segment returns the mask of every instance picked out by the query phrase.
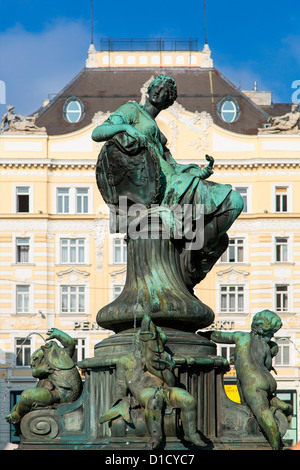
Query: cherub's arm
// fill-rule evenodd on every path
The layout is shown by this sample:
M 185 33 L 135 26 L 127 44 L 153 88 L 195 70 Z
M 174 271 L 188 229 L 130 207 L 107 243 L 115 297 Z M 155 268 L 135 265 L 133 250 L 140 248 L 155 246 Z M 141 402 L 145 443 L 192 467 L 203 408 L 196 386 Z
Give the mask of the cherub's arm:
M 272 358 L 273 357 L 276 356 L 279 350 L 278 344 L 276 342 L 272 341 L 270 341 L 269 344 L 270 349 L 271 353 Z
M 48 340 L 53 339 L 58 339 L 63 346 L 65 350 L 71 358 L 73 356 L 75 349 L 75 345 L 76 347 L 75 341 L 66 333 L 56 328 L 52 328 L 46 333 L 50 336 L 46 339 Z
M 206 337 L 217 343 L 225 343 L 232 344 L 236 342 L 236 332 L 220 331 L 207 331 L 203 333 Z
M 126 371 L 128 368 L 126 361 L 126 357 L 122 357 L 117 363 L 116 368 L 116 378 L 114 392 L 114 402 L 115 404 L 119 401 L 124 397 L 126 397 L 127 391 L 127 386 L 125 376 Z

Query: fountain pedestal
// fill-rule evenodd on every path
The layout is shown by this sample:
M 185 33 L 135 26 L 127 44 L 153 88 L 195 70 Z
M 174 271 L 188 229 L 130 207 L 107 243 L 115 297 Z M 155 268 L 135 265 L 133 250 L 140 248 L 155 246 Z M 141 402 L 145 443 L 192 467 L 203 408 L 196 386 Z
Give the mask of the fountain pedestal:
M 108 337 L 96 346 L 94 357 L 83 361 L 80 365 L 85 371 L 85 382 L 82 396 L 74 403 L 60 406 L 55 409 L 38 409 L 27 414 L 21 421 L 21 443 L 18 449 L 63 449 L 116 451 L 120 450 L 146 450 L 149 437 L 144 417 L 144 410 L 140 408 L 131 410 L 133 425 L 127 425 L 121 416 L 110 423 L 100 424 L 100 416 L 113 406 L 116 365 L 116 355 L 128 354 L 134 347 L 134 334 L 131 330 Z M 198 334 L 166 329 L 168 339 L 166 346 L 174 355 L 176 364 L 174 372 L 177 386 L 184 388 L 197 400 L 197 427 L 206 445 L 203 449 L 184 442 L 179 410 L 173 409 L 172 413 L 164 416 L 164 437 L 162 450 L 183 450 L 188 448 L 192 450 L 205 449 L 220 450 L 257 449 L 270 450 L 271 448 L 261 433 L 254 424 L 248 407 L 231 401 L 226 395 L 223 387 L 224 366 L 221 359 L 215 356 L 215 344 Z M 185 355 L 197 359 L 196 363 L 189 365 L 184 361 Z M 206 360 L 211 357 L 211 361 Z

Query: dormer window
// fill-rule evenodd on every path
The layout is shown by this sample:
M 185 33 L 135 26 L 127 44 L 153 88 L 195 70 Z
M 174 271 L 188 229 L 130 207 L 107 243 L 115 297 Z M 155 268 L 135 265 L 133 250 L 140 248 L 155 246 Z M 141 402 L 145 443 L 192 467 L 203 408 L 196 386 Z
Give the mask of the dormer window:
M 69 98 L 68 98 L 64 105 L 63 110 L 63 116 L 66 121 L 70 123 L 76 123 L 82 120 L 84 116 L 84 106 L 80 99 L 74 96 L 73 96 Z
M 224 122 L 231 123 L 235 122 L 239 117 L 240 115 L 240 109 L 235 99 L 230 96 L 228 96 L 218 103 L 217 107 L 217 111 L 219 116 Z

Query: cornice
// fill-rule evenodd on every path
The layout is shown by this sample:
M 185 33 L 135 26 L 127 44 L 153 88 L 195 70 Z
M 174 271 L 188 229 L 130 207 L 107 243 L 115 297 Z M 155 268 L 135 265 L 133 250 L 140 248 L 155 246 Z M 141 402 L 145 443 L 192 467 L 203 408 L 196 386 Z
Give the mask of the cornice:
M 5 159 L 0 161 L 0 166 L 4 168 L 36 168 L 61 169 L 65 168 L 66 169 L 72 168 L 83 169 L 92 168 L 93 170 L 96 166 L 95 160 L 80 160 L 76 161 L 72 160 L 61 160 L 39 159 L 30 160 L 20 159 Z

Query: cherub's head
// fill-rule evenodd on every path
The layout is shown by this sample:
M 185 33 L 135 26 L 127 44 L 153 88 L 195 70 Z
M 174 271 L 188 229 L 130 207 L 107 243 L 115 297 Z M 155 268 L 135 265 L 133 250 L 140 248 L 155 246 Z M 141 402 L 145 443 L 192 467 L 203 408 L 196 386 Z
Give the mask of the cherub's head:
M 279 316 L 275 312 L 268 310 L 263 310 L 263 311 L 256 313 L 253 318 L 251 326 L 252 331 L 253 331 L 260 335 L 260 336 L 267 337 L 271 338 L 282 326 L 282 322 Z

